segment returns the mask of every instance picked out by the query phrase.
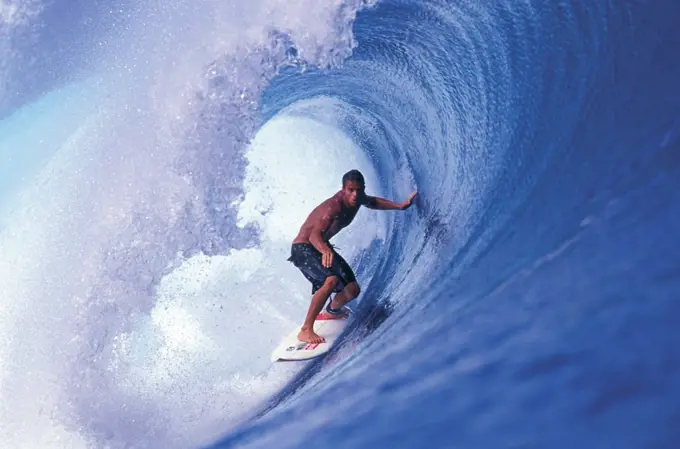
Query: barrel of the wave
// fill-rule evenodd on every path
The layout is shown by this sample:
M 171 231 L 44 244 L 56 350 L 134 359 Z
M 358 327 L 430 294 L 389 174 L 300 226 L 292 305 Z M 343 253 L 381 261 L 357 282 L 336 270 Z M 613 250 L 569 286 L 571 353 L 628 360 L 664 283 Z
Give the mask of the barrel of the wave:
M 345 305 L 358 297 L 361 291 L 356 275 L 348 262 L 338 253 L 330 240 L 341 231 L 351 224 L 362 206 L 368 209 L 385 211 L 406 210 L 413 204 L 417 192 L 412 193 L 406 201 L 398 202 L 365 194 L 365 178 L 359 170 L 353 169 L 342 175 L 341 189 L 314 208 L 305 219 L 291 245 L 291 255 L 288 261 L 292 262 L 312 285 L 312 297 L 303 325 L 298 329 L 294 329 L 275 350 L 271 357 L 272 361 L 279 360 L 296 360 L 312 358 L 326 353 L 344 330 L 352 314 Z

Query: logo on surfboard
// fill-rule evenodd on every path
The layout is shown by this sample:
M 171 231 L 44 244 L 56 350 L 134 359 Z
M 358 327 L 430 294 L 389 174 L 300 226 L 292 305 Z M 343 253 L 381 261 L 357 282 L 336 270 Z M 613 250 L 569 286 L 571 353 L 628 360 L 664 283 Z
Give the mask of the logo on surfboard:
M 289 346 L 284 350 L 287 352 L 291 352 L 299 350 L 312 350 L 316 349 L 319 345 L 318 343 L 314 344 L 310 343 L 303 343 L 293 346 Z

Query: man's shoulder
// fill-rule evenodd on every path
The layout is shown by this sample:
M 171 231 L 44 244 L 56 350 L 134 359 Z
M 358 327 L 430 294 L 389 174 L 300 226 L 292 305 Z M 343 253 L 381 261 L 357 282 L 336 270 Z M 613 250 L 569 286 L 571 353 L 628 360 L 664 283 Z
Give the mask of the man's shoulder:
M 342 202 L 340 197 L 336 194 L 328 198 L 322 202 L 317 206 L 317 209 L 323 210 L 327 212 L 337 212 L 341 211 L 342 207 Z
M 343 192 L 339 191 L 337 193 L 330 197 L 324 202 L 328 204 L 328 205 L 334 208 L 341 209 L 343 204 L 342 199 L 342 193 Z
M 358 206 L 370 206 L 374 204 L 375 200 L 376 199 L 372 196 L 365 194 L 361 195 L 358 201 Z

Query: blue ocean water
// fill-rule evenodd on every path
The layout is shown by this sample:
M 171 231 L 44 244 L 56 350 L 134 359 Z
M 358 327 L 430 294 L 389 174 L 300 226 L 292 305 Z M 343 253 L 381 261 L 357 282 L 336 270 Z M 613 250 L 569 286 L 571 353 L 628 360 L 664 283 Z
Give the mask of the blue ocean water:
M 261 1 L 215 5 L 177 1 L 80 5 L 72 17 L 53 5 L 11 1 L 26 20 L 5 21 L 2 32 L 12 37 L 2 74 L 9 87 L 2 100 L 9 122 L 49 90 L 63 84 L 97 86 L 91 101 L 98 106 L 79 122 L 65 120 L 83 109 L 77 102 L 58 102 L 39 119 L 63 124 L 58 131 L 31 129 L 58 143 L 48 163 L 34 145 L 0 146 L 0 156 L 34 154 L 38 174 L 12 183 L 13 207 L 0 219 L 0 283 L 6 296 L 0 303 L 0 436 L 13 447 L 151 448 L 158 447 L 265 448 L 325 447 L 598 448 L 674 448 L 680 446 L 680 301 L 680 66 L 678 59 L 680 4 L 672 0 L 601 2 L 547 1 Z M 363 212 L 336 243 L 355 267 L 363 291 L 356 304 L 356 319 L 328 357 L 302 364 L 269 364 L 269 350 L 304 316 L 309 300 L 309 284 L 285 261 L 291 239 L 310 208 L 337 189 L 343 172 L 356 166 L 366 173 L 369 192 L 401 201 L 417 189 L 417 204 L 406 212 Z M 54 71 L 24 79 L 29 52 L 61 47 Z M 46 23 L 82 25 L 41 35 Z M 19 126 L 9 131 L 13 142 L 30 142 Z

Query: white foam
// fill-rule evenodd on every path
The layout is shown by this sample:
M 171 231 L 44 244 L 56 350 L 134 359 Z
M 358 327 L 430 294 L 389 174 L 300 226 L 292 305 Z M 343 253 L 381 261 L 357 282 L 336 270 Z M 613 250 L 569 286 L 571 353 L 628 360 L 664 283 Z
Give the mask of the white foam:
M 167 267 L 177 263 L 177 252 L 194 236 L 181 225 L 185 208 L 195 207 L 197 228 L 203 224 L 204 186 L 196 187 L 183 171 L 190 130 L 206 125 L 196 98 L 218 96 L 220 106 L 233 106 L 235 115 L 219 116 L 247 135 L 252 99 L 275 72 L 281 54 L 262 58 L 274 32 L 287 33 L 303 56 L 323 65 L 348 52 L 352 42 L 350 20 L 359 1 L 265 0 L 253 2 L 143 2 L 122 34 L 118 28 L 107 52 L 92 51 L 93 65 L 106 71 L 113 95 L 93 98 L 99 110 L 67 133 L 54 156 L 14 192 L 15 203 L 0 232 L 0 313 L 0 439 L 17 447 L 76 447 L 89 445 L 165 447 L 187 447 L 233 423 L 282 385 L 291 374 L 285 366 L 272 370 L 267 357 L 280 336 L 301 319 L 309 302 L 309 284 L 287 260 L 291 236 L 314 204 L 338 188 L 343 170 L 362 166 L 370 183 L 375 175 L 346 137 L 310 122 L 276 118 L 260 132 L 247 156 L 251 161 L 240 218 L 242 224 L 253 220 L 262 227 L 261 245 L 211 257 L 200 254 L 183 263 L 164 278 L 153 295 L 156 279 Z M 360 214 L 354 229 L 365 226 L 372 232 L 349 231 L 338 238 L 348 258 L 385 229 L 379 220 Z M 217 75 L 226 78 L 224 90 L 211 91 L 205 74 L 211 62 L 224 59 L 230 63 Z M 266 199 L 272 218 L 256 219 L 249 204 L 260 208 Z M 278 156 L 282 148 L 305 165 L 285 166 Z M 70 111 L 53 106 L 49 112 L 56 123 Z M 45 128 L 33 130 L 38 138 L 51 138 Z M 192 167 L 200 177 L 210 162 Z M 203 141 L 195 142 L 200 163 Z M 324 176 L 309 177 L 311 171 L 325 170 Z M 21 130 L 16 129 L 13 141 L 22 141 Z M 285 174 L 289 183 L 279 183 L 278 174 Z M 14 9 L 3 15 L 18 20 Z M 26 431 L 41 426 L 41 432 Z
M 215 400 L 212 410 L 202 402 L 185 404 L 173 426 L 178 434 L 182 433 L 187 416 L 201 415 L 201 425 L 216 429 L 219 423 L 234 422 L 280 388 L 301 365 L 284 367 L 270 365 L 269 354 L 280 338 L 303 319 L 310 300 L 310 286 L 300 273 L 286 261 L 291 241 L 308 212 L 319 202 L 337 191 L 342 174 L 351 168 L 361 168 L 369 182 L 375 179 L 375 174 L 359 149 L 340 132 L 310 120 L 281 116 L 265 125 L 256 136 L 249 150 L 245 198 L 239 206 L 241 225 L 256 221 L 262 230 L 262 241 L 258 247 L 232 251 L 225 256 L 198 255 L 183 263 L 163 279 L 158 294 L 158 302 L 151 315 L 137 330 L 120 339 L 117 351 L 119 365 L 133 368 L 120 371 L 121 383 L 127 385 L 127 394 L 153 394 L 157 404 L 167 401 L 168 408 L 177 402 L 174 391 L 181 390 L 185 395 L 205 398 L 207 394 Z M 348 258 L 385 232 L 380 216 L 367 213 L 352 224 L 362 231 L 344 237 Z M 322 143 L 328 151 L 318 151 Z
M 72 186 L 67 185 L 57 188 L 55 182 L 77 155 L 76 150 L 91 131 L 97 117 L 91 117 L 78 125 L 64 144 L 60 157 L 50 160 L 42 169 L 43 176 L 17 193 L 16 203 L 23 206 L 14 211 L 0 235 L 0 288 L 3 293 L 0 301 L 0 440 L 9 447 L 26 448 L 88 447 L 88 438 L 72 428 L 66 426 L 64 419 L 72 409 L 63 393 L 64 376 L 69 375 L 69 345 L 65 335 L 72 337 L 73 333 L 62 334 L 55 325 L 63 317 L 76 314 L 71 301 L 63 301 L 65 284 L 61 282 L 71 270 L 68 263 L 58 257 L 45 260 L 45 249 L 55 245 L 52 235 L 59 232 L 59 224 L 52 219 L 59 214 L 58 199 L 62 191 L 68 191 Z M 77 297 L 70 300 L 77 302 Z

